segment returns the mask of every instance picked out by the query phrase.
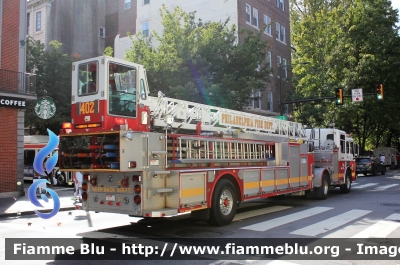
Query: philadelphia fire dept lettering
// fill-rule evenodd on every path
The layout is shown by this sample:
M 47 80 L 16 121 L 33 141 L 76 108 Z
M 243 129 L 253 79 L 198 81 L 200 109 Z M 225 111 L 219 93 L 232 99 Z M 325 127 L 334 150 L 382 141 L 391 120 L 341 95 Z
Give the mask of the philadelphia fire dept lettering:
M 80 105 L 80 114 L 90 114 L 94 113 L 94 102 L 92 101 L 90 102 L 82 102 Z
M 251 127 L 255 128 L 269 130 L 273 130 L 274 128 L 274 122 L 271 121 L 267 121 L 259 119 L 255 119 L 250 117 L 246 117 L 228 114 L 221 114 L 221 124 L 224 124 L 230 126 L 236 126 L 234 125 L 241 126 Z

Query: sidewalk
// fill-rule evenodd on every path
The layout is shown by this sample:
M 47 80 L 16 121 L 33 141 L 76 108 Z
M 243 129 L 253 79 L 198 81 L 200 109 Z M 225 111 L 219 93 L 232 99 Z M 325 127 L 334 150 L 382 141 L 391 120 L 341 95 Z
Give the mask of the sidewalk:
M 25 188 L 25 196 L 17 197 L 0 198 L 0 218 L 5 217 L 12 217 L 16 216 L 23 215 L 35 214 L 34 209 L 44 213 L 47 212 L 51 212 L 53 208 L 53 202 L 51 198 L 49 200 L 47 204 L 44 200 L 40 198 L 40 196 L 37 197 L 39 201 L 43 206 L 43 208 L 39 208 L 32 204 L 27 195 L 28 190 L 29 189 Z M 60 201 L 60 211 L 66 211 L 78 209 L 81 207 L 81 204 L 76 202 L 72 199 L 73 195 L 61 195 L 58 193 Z

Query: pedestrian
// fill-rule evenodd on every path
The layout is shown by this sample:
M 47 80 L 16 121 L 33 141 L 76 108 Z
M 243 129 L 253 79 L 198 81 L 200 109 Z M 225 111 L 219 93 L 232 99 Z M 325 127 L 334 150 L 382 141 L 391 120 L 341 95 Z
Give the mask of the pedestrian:
M 77 171 L 73 176 L 73 180 L 75 184 L 75 190 L 74 195 L 75 201 L 81 201 L 82 191 L 83 174 L 81 172 Z
M 400 166 L 400 152 L 398 152 L 398 154 L 396 156 L 397 164 L 397 168 L 399 168 Z
M 385 155 L 384 154 L 380 154 L 380 159 L 382 164 L 385 164 Z

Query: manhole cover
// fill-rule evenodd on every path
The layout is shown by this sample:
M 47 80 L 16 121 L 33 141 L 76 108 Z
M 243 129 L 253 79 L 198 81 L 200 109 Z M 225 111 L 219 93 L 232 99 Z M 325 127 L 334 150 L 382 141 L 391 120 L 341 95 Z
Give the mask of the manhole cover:
M 394 203 L 383 203 L 380 205 L 385 206 L 400 206 L 400 204 Z
M 218 237 L 224 235 L 230 234 L 230 232 L 224 231 L 219 231 L 203 229 L 189 229 L 187 230 L 183 230 L 176 233 L 177 236 L 182 237 L 199 237 L 203 238 L 214 237 Z

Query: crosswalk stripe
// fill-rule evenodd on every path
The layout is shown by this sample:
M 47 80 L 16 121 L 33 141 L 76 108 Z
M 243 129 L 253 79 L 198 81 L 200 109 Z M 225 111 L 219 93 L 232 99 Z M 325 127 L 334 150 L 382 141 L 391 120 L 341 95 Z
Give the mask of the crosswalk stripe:
M 260 209 L 250 211 L 237 214 L 235 216 L 233 220 L 234 221 L 241 220 L 252 217 L 270 213 L 279 211 L 287 209 L 294 208 L 291 206 L 273 206 L 271 207 Z
M 355 189 L 360 189 L 371 186 L 378 185 L 378 183 L 368 183 L 366 184 L 354 187 L 352 188 Z
M 352 236 L 351 238 L 368 238 L 372 237 L 377 238 L 384 238 L 400 226 L 400 222 L 398 222 L 400 219 L 400 214 L 392 214 L 383 220 L 379 221 L 360 232 Z
M 334 229 L 347 223 L 371 212 L 372 211 L 362 210 L 351 210 L 349 211 L 341 214 L 314 224 L 297 230 L 290 233 L 291 234 L 311 236 L 315 236 L 322 233 L 325 233 L 330 230 Z
M 257 231 L 264 231 L 289 223 L 302 219 L 333 209 L 333 208 L 329 207 L 315 207 L 310 209 L 291 214 L 281 217 L 269 220 L 251 225 L 240 228 L 243 229 Z
M 375 190 L 385 190 L 392 187 L 399 185 L 400 184 L 392 184 L 388 185 L 382 186 L 375 188 Z

